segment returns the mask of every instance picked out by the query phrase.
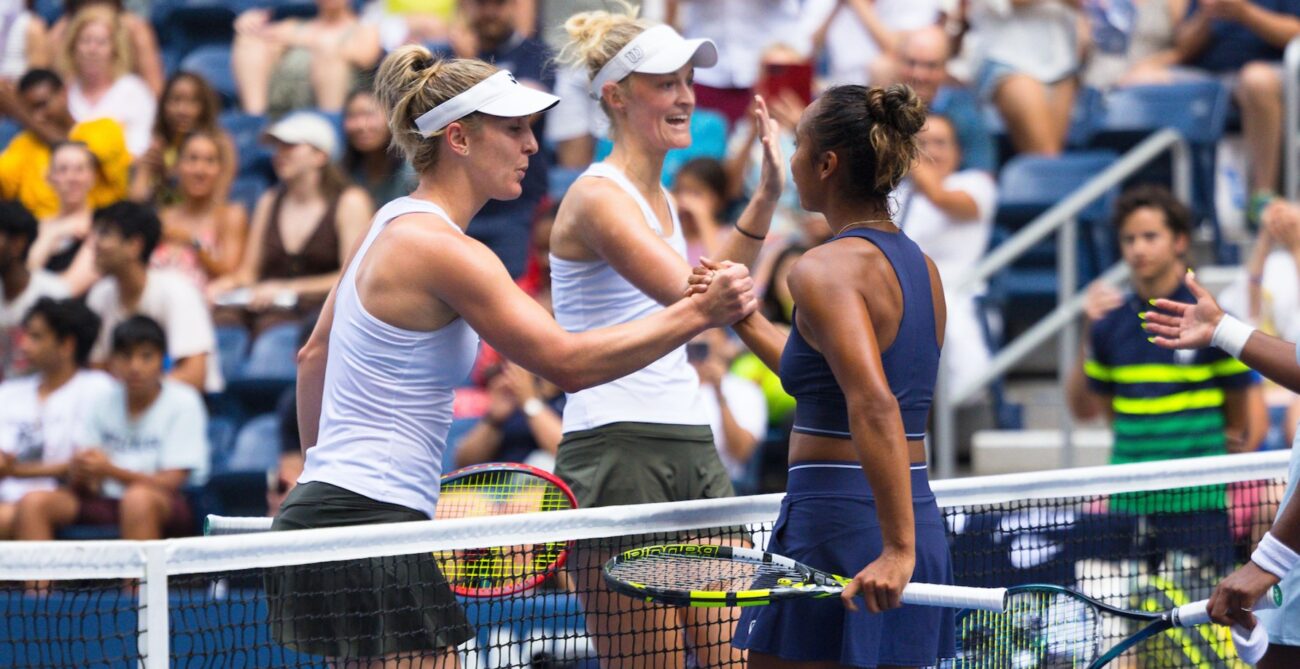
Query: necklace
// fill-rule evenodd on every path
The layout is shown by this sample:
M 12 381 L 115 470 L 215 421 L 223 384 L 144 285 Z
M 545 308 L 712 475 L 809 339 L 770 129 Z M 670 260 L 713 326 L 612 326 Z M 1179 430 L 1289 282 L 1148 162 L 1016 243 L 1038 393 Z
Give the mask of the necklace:
M 865 227 L 874 223 L 892 223 L 891 219 L 885 218 L 887 219 L 872 219 L 856 221 L 846 225 L 835 235 L 838 236 L 851 229 Z

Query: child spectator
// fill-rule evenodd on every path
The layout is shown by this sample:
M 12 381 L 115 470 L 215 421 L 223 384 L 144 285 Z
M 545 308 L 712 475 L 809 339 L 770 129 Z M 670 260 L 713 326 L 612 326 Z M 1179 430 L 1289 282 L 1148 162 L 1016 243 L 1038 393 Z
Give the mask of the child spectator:
M 172 76 L 167 82 L 159 99 L 154 127 L 148 151 L 137 159 L 131 186 L 131 199 L 142 202 L 155 202 L 161 206 L 174 204 L 178 196 L 175 191 L 177 179 L 176 170 L 182 143 L 191 133 L 200 132 L 216 136 L 221 154 L 221 169 L 215 190 L 222 198 L 228 193 L 239 163 L 237 150 L 231 137 L 218 122 L 221 105 L 217 94 L 202 76 L 187 72 L 181 72 Z
M 28 259 L 28 267 L 33 270 L 45 270 L 56 274 L 72 295 L 81 297 L 100 276 L 94 265 L 93 244 L 86 243 L 91 234 L 93 211 L 90 198 L 98 169 L 95 157 L 83 143 L 67 142 L 53 147 L 47 181 L 58 196 L 59 210 L 55 215 L 43 218 Z
M 136 315 L 146 315 L 162 325 L 169 345 L 166 352 L 171 361 L 170 377 L 189 384 L 199 391 L 219 392 L 224 385 L 216 359 L 214 327 L 205 301 L 193 284 L 169 270 L 149 269 L 148 262 L 161 236 L 161 223 L 151 209 L 137 203 L 122 202 L 96 211 L 94 221 L 95 261 L 104 277 L 91 288 L 86 299 L 88 305 L 104 321 L 100 337 L 90 358 L 97 365 L 107 365 L 112 354 L 110 335 L 117 325 Z
M 0 540 L 12 539 L 17 505 L 25 494 L 35 491 L 54 491 L 57 487 L 57 479 L 66 476 L 75 450 L 75 440 L 92 407 L 113 387 L 112 378 L 103 371 L 86 369 L 90 350 L 98 334 L 99 319 L 77 300 L 41 298 L 25 315 L 22 327 L 25 333 L 22 343 L 25 358 L 30 361 L 35 374 L 27 377 L 10 379 L 0 384 Z
M 223 187 L 230 157 L 222 148 L 224 137 L 209 130 L 199 130 L 191 133 L 181 142 L 175 170 L 177 178 L 176 202 L 162 209 L 159 215 L 163 226 L 162 239 L 152 256 L 150 266 L 156 269 L 172 269 L 188 277 L 202 293 L 209 282 L 230 274 L 239 266 L 245 247 L 248 230 L 247 212 L 242 204 L 229 202 Z
M 69 110 L 68 95 L 63 82 L 53 71 L 32 69 L 19 80 L 16 99 L 0 93 L 0 104 L 24 126 L 24 131 L 16 135 L 0 156 L 0 198 L 18 200 L 38 219 L 55 216 L 60 210 L 59 197 L 46 180 L 53 146 L 66 141 L 82 142 L 96 158 L 95 183 L 89 194 L 90 207 L 102 207 L 124 198 L 127 193 L 131 156 L 127 149 L 124 131 L 118 122 L 104 118 L 82 122 L 75 121 Z
M 67 287 L 52 273 L 42 270 L 29 270 L 27 266 L 28 253 L 37 234 L 37 223 L 34 217 L 19 204 L 11 201 L 0 201 L 0 371 L 5 379 L 18 377 L 32 371 L 22 348 L 22 321 L 34 303 L 45 297 L 67 297 Z
M 131 72 L 132 63 L 128 36 L 117 12 L 101 3 L 82 8 L 70 22 L 60 62 L 62 70 L 69 76 L 68 107 L 73 118 L 79 121 L 107 118 L 119 121 L 125 134 L 127 148 L 132 156 L 141 156 L 148 150 L 157 106 L 143 102 L 155 99 L 156 93 L 143 79 Z
M 26 495 L 18 505 L 15 535 L 19 540 L 51 540 L 58 528 L 73 524 L 118 525 L 123 539 L 144 540 L 191 534 L 195 525 L 189 505 L 181 490 L 186 484 L 201 484 L 206 477 L 209 455 L 206 433 L 207 415 L 201 397 L 191 386 L 164 378 L 163 362 L 169 348 L 162 326 L 145 316 L 135 316 L 121 323 L 112 331 L 112 368 L 120 381 L 93 404 L 76 440 L 77 451 L 67 467 L 67 486 Z

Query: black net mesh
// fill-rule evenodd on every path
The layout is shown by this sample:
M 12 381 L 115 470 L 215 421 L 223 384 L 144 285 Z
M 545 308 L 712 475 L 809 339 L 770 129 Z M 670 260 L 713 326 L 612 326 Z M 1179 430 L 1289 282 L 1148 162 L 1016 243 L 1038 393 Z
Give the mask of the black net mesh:
M 455 595 L 431 553 L 175 576 L 168 579 L 171 665 L 182 667 L 359 667 L 383 657 L 394 667 L 440 667 L 428 649 L 455 644 L 461 668 L 740 667 L 745 661 L 729 644 L 737 609 L 675 609 L 637 602 L 606 590 L 597 567 L 617 549 L 627 546 L 688 541 L 766 545 L 770 523 L 576 542 L 564 567 L 537 587 L 489 599 Z M 1269 525 L 1284 491 L 1281 480 L 1262 480 L 1133 496 L 1066 497 L 945 508 L 956 580 L 961 585 L 998 587 L 1027 583 L 1050 583 L 1073 587 L 1118 607 L 1162 610 L 1208 596 L 1217 581 L 1242 562 Z M 0 667 L 132 666 L 142 657 L 136 622 L 142 612 L 133 582 L 87 581 L 0 584 Z M 1161 635 L 1142 644 L 1126 667 L 1238 667 L 1226 630 L 1208 626 Z M 1130 622 L 1102 620 L 1103 650 L 1136 630 Z M 1031 644 L 1008 665 L 1022 668 L 1071 666 L 1040 657 Z M 1055 638 L 1054 648 L 1071 641 Z M 1052 629 L 1040 635 L 1052 641 Z

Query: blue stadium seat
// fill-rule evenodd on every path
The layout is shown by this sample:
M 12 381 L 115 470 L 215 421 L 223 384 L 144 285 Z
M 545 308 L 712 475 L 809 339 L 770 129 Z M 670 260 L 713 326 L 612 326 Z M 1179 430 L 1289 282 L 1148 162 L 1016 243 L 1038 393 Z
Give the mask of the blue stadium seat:
M 239 176 L 232 184 L 230 197 L 232 201 L 241 203 L 245 206 L 250 218 L 258 199 L 270 186 L 270 182 L 261 176 Z
M 273 176 L 270 160 L 271 151 L 262 141 L 262 134 L 266 124 L 265 116 L 249 114 L 236 110 L 231 110 L 220 113 L 219 123 L 230 135 L 238 153 L 239 161 L 236 173 L 244 177 L 257 175 L 269 181 Z
M 216 328 L 217 349 L 223 377 L 227 379 L 236 378 L 241 372 L 249 346 L 249 335 L 248 330 L 240 326 L 225 325 Z
M 273 411 L 281 394 L 296 381 L 296 359 L 300 326 L 296 323 L 288 323 L 274 326 L 261 333 L 253 342 L 242 369 L 227 384 L 227 393 L 238 400 L 242 406 L 254 413 Z
M 48 27 L 53 25 L 62 16 L 64 7 L 64 0 L 35 0 L 32 4 L 31 9 L 45 21 Z
M 224 465 L 227 472 L 252 471 L 265 472 L 277 466 L 280 452 L 279 421 L 277 414 L 270 413 L 257 416 L 249 421 L 240 429 L 229 457 Z
M 1199 219 L 1210 221 L 1217 242 L 1220 236 L 1214 202 L 1214 184 L 1216 165 L 1216 146 L 1224 134 L 1230 107 L 1230 92 L 1215 79 L 1166 85 L 1138 86 L 1118 89 L 1106 94 L 1097 131 L 1090 141 L 1090 146 L 1125 151 L 1159 129 L 1174 128 L 1191 144 L 1192 172 L 1192 207 Z M 1143 182 L 1171 183 L 1172 168 L 1170 160 L 1166 157 L 1141 173 L 1137 180 Z M 1225 250 L 1218 244 L 1220 255 Z
M 196 74 L 207 80 L 221 97 L 225 105 L 233 106 L 237 100 L 237 91 L 231 67 L 231 49 L 229 44 L 208 44 L 192 50 L 180 61 L 179 70 Z
M 191 51 L 206 45 L 230 45 L 234 36 L 233 22 L 236 16 L 236 8 L 227 0 L 155 0 L 150 10 L 152 23 L 159 38 L 165 69 L 171 73 Z
M 999 175 L 999 204 L 992 244 L 996 245 L 1076 190 L 1090 178 L 1103 171 L 1116 161 L 1117 155 L 1108 151 L 1070 152 L 1055 158 L 1026 155 L 1018 156 L 1007 162 Z M 990 288 L 990 299 L 1002 304 L 1004 320 L 1010 330 L 1018 330 L 1027 317 L 1031 322 L 1054 304 L 1057 288 L 1056 237 L 1050 237 L 1031 250 L 1010 268 L 994 278 Z M 1079 274 L 1076 278 L 1077 285 L 1083 285 L 1111 263 L 1110 244 L 1100 249 L 1098 239 L 1110 239 L 1106 223 L 1116 194 L 1112 192 L 1083 211 L 1079 218 Z
M 209 443 L 211 471 L 216 472 L 225 471 L 239 430 L 239 422 L 237 417 L 213 412 L 215 413 L 209 417 L 207 435 Z
M 4 118 L 0 120 L 0 151 L 7 147 L 14 137 L 24 129 L 20 125 L 11 119 Z

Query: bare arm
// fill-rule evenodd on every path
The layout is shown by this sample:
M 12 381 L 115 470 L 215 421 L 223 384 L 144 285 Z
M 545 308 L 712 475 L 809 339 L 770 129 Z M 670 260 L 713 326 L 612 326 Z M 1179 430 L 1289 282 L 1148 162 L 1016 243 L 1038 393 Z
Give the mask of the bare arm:
M 1183 19 L 1177 27 L 1175 33 L 1174 46 L 1179 62 L 1186 62 L 1197 56 L 1209 43 L 1210 35 L 1210 19 L 1202 5 L 1194 14 Z
M 1071 414 L 1076 420 L 1086 421 L 1102 416 L 1109 417 L 1109 413 L 1111 404 L 1109 396 L 1098 394 L 1089 388 L 1085 371 L 1086 349 L 1081 344 L 1076 363 L 1071 371 L 1066 384 L 1066 401 Z
M 50 62 L 50 54 L 47 42 L 47 33 L 45 21 L 39 16 L 33 14 L 27 26 L 25 57 L 27 70 L 38 69 L 48 69 Z
M 226 204 L 219 215 L 219 225 L 215 250 L 203 248 L 198 254 L 206 272 L 211 278 L 218 278 L 231 273 L 239 267 L 247 243 L 248 231 L 247 212 L 241 204 Z
M 207 370 L 207 362 L 208 354 L 202 353 L 183 358 L 175 363 L 169 375 L 173 379 L 189 384 L 201 393 L 204 393 Z
M 427 251 L 422 258 L 437 259 L 436 267 L 428 267 L 427 279 L 430 290 L 466 320 L 487 342 L 508 359 L 572 392 L 612 380 L 644 367 L 679 346 L 704 329 L 730 324 L 757 308 L 752 293 L 752 281 L 742 267 L 732 267 L 719 273 L 707 294 L 679 300 L 648 318 L 607 328 L 578 333 L 565 332 L 543 308 L 516 286 L 503 266 L 488 248 L 474 240 L 444 235 L 426 241 Z
M 1279 49 L 1285 48 L 1290 41 L 1300 35 L 1300 18 L 1293 15 L 1271 11 L 1253 2 L 1241 0 L 1239 14 L 1235 20 L 1248 29 L 1258 37 L 1272 46 Z
M 872 612 L 897 606 L 903 584 L 910 578 L 915 561 L 915 532 L 911 495 L 908 448 L 899 406 L 885 376 L 867 302 L 858 289 L 843 279 L 841 264 L 835 261 L 842 253 L 817 253 L 827 247 L 807 253 L 790 273 L 790 289 L 800 309 L 801 332 L 823 353 L 845 397 L 849 415 L 852 444 L 875 495 L 884 549 L 879 557 L 856 577 L 843 596 L 848 607 L 859 588 L 864 588 L 868 607 Z
M 876 12 L 872 0 L 848 0 L 847 4 L 851 7 L 855 15 L 884 54 L 893 53 L 898 45 L 900 35 L 891 30 L 880 18 Z
M 1164 348 L 1177 349 L 1192 349 L 1210 346 L 1213 333 L 1225 314 L 1212 296 L 1196 280 L 1192 273 L 1188 273 L 1184 281 L 1198 301 L 1193 305 L 1163 299 L 1156 300 L 1154 305 L 1158 311 L 1146 312 L 1143 327 L 1154 336 L 1153 343 Z M 1294 392 L 1300 392 L 1300 366 L 1297 362 L 1295 344 L 1255 330 L 1249 337 L 1238 359 L 1266 377 Z
M 7 475 L 16 478 L 38 478 L 45 477 L 60 478 L 66 475 L 69 467 L 67 462 L 52 464 L 48 464 L 40 462 L 14 462 Z
M 911 175 L 918 191 L 944 213 L 959 221 L 977 221 L 980 212 L 976 200 L 966 191 L 945 189 L 942 179 L 931 166 L 920 161 L 913 169 Z
M 209 284 L 208 292 L 210 297 L 234 289 L 250 285 L 256 281 L 261 262 L 263 241 L 271 224 L 270 213 L 275 195 L 274 191 L 269 190 L 259 198 L 254 210 L 251 229 L 248 234 L 239 264 L 235 270 Z
M 133 47 L 135 51 L 136 69 L 138 73 L 155 95 L 161 94 L 164 83 L 164 76 L 159 47 L 152 28 L 146 20 L 131 14 L 127 14 L 126 18 Z

